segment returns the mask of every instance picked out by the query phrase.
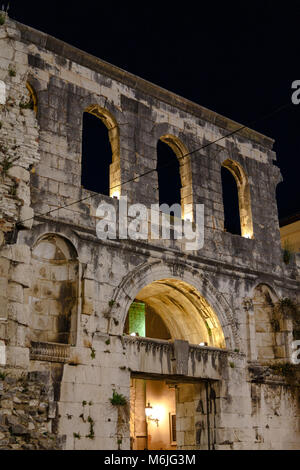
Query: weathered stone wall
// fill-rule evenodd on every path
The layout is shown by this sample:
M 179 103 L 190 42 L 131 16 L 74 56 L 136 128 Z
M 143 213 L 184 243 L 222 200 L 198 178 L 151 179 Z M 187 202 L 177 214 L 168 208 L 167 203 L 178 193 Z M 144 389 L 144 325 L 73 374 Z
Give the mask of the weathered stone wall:
M 58 409 L 55 433 L 66 436 L 66 449 L 129 449 L 129 426 L 123 427 L 120 439 L 120 410 L 110 404 L 114 388 L 130 400 L 130 379 L 133 372 L 162 375 L 184 374 L 188 379 L 217 381 L 217 419 L 213 420 L 209 443 L 216 448 L 299 448 L 299 405 L 297 401 L 298 385 L 271 383 L 262 375 L 261 382 L 255 386 L 248 367 L 265 356 L 266 362 L 290 361 L 293 323 L 282 315 L 273 319 L 271 314 L 260 318 L 256 292 L 257 286 L 264 285 L 274 293 L 274 299 L 288 297 L 299 303 L 299 269 L 293 261 L 287 266 L 282 259 L 275 193 L 280 176 L 272 149 L 273 141 L 252 130 L 246 129 L 192 154 L 181 168 L 183 186 L 182 197 L 185 202 L 205 204 L 205 241 L 202 250 L 186 253 L 181 241 L 167 240 L 114 240 L 100 241 L 96 235 L 96 209 L 102 200 L 117 205 L 117 200 L 90 192 L 81 187 L 81 144 L 83 111 L 92 107 L 107 124 L 113 149 L 112 180 L 118 184 L 156 167 L 156 147 L 158 139 L 171 136 L 190 152 L 225 135 L 240 126 L 232 121 L 129 74 L 44 34 L 8 19 L 0 29 L 0 79 L 5 85 L 5 100 L 0 106 L 0 140 L 8 149 L 1 152 L 2 168 L 0 186 L 2 197 L 0 201 L 2 244 L 0 255 L 0 340 L 4 342 L 7 359 L 5 371 L 50 371 L 53 364 L 60 364 L 61 372 L 56 381 Z M 219 319 L 226 343 L 225 359 L 218 363 L 211 355 L 190 347 L 184 365 L 164 352 L 164 345 L 140 346 L 141 357 L 136 357 L 136 345 L 122 336 L 128 309 L 142 288 L 159 279 L 177 279 L 191 285 L 207 300 Z M 251 201 L 254 237 L 250 239 L 224 232 L 224 220 L 221 180 L 221 165 L 229 159 L 239 163 L 247 175 Z M 199 437 L 205 422 L 206 405 L 197 409 L 203 390 L 200 384 L 197 392 L 190 401 L 196 412 L 178 419 L 181 448 L 203 449 L 208 443 L 207 430 Z M 144 177 L 123 185 L 121 191 L 130 201 L 149 205 L 158 202 L 157 173 L 153 172 Z M 53 266 L 53 259 L 40 266 L 34 252 L 40 241 L 50 236 L 58 246 L 72 245 L 72 255 L 62 267 Z M 72 318 L 71 334 L 65 344 L 48 343 L 64 312 Z M 71 282 L 76 303 L 61 310 L 64 298 L 62 284 Z M 28 99 L 26 81 L 35 89 L 38 112 L 19 105 Z M 6 172 L 3 161 L 16 153 L 19 158 Z M 290 414 L 283 433 L 282 422 L 285 412 Z M 268 319 L 276 321 L 276 333 L 271 328 Z M 269 348 L 270 355 L 263 356 L 263 347 Z M 177 404 L 183 413 L 184 401 Z M 261 405 L 255 408 L 259 396 Z
M 34 450 L 41 449 L 48 450 L 63 449 L 65 440 L 64 436 L 58 437 L 55 419 L 57 419 L 57 404 L 55 401 L 55 392 L 50 372 L 29 373 L 19 377 L 3 373 L 0 377 L 0 450 Z

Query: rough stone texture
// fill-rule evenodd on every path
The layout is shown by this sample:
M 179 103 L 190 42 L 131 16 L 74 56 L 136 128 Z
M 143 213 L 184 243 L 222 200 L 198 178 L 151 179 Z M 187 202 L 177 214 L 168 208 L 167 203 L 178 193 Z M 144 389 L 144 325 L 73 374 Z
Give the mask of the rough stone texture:
M 99 240 L 96 235 L 96 211 L 101 200 L 117 205 L 117 200 L 81 188 L 81 144 L 83 111 L 88 110 L 104 121 L 109 130 L 113 159 L 110 169 L 111 187 L 156 167 L 156 146 L 159 138 L 167 142 L 179 157 L 242 127 L 228 119 L 158 87 L 33 29 L 8 19 L 0 29 L 0 79 L 6 85 L 0 106 L 0 148 L 1 152 L 0 207 L 0 340 L 8 362 L 2 370 L 11 373 L 52 373 L 55 398 L 41 399 L 42 387 L 28 376 L 29 392 L 15 391 L 16 385 L 7 379 L 1 381 L 0 444 L 3 448 L 47 448 L 57 441 L 41 437 L 44 428 L 57 436 L 66 435 L 65 449 L 128 449 L 130 445 L 129 429 L 123 430 L 121 442 L 118 434 L 119 412 L 109 401 L 115 388 L 130 401 L 130 379 L 133 373 L 175 380 L 179 383 L 177 402 L 177 446 L 181 449 L 299 449 L 299 379 L 287 380 L 284 366 L 278 375 L 264 372 L 273 364 L 291 363 L 291 342 L 299 333 L 298 317 L 275 309 L 278 299 L 287 297 L 299 304 L 299 258 L 286 265 L 282 258 L 275 192 L 280 176 L 271 139 L 247 128 L 183 158 L 180 171 L 183 203 L 205 204 L 205 241 L 202 250 L 185 252 L 182 240 Z M 170 288 L 181 292 L 177 299 L 195 300 L 205 321 L 207 348 L 192 344 L 185 348 L 184 367 L 180 366 L 182 358 L 171 342 L 123 336 L 126 315 L 131 304 L 145 287 L 160 280 L 167 280 Z M 225 161 L 232 169 L 241 168 L 239 192 L 244 199 L 242 218 L 248 228 L 247 208 L 251 203 L 253 238 L 245 238 L 225 232 L 220 168 Z M 150 205 L 158 202 L 157 173 L 152 172 L 121 187 L 130 202 Z M 25 106 L 29 99 L 27 81 L 36 93 L 37 111 Z M 188 327 L 178 316 L 172 318 L 176 331 L 187 333 Z M 172 302 L 158 289 L 157 300 L 171 311 Z M 57 251 L 42 248 L 51 239 Z M 177 333 L 173 339 L 187 340 L 186 334 Z M 26 422 L 22 421 L 19 409 L 23 409 Z M 82 202 L 56 209 L 84 198 Z M 54 401 L 59 408 L 55 416 Z
M 5 375 L 1 375 L 0 382 L 0 450 L 37 450 L 35 449 L 48 450 L 63 449 L 65 440 L 63 436 L 59 437 L 54 431 L 54 418 L 57 418 L 56 408 L 58 407 L 54 399 L 54 392 L 49 373 L 32 374 L 30 373 L 21 377 L 15 377 L 9 374 Z

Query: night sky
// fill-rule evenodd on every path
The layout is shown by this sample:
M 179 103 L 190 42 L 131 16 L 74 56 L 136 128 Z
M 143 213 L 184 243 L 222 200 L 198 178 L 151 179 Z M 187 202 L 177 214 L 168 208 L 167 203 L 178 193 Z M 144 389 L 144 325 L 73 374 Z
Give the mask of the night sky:
M 284 179 L 278 186 L 277 197 L 280 218 L 290 215 L 300 210 L 299 170 L 300 142 L 300 105 L 293 105 L 291 101 L 292 90 L 291 85 L 294 80 L 300 80 L 300 1 L 273 2 L 264 0 L 247 2 L 236 1 L 184 2 L 109 2 L 84 0 L 81 4 L 69 1 L 54 1 L 48 2 L 24 0 L 11 0 L 9 14 L 12 18 L 65 41 L 100 58 L 236 121 L 275 139 L 275 150 L 277 154 L 277 161 Z M 271 117 L 258 121 L 262 117 L 285 104 L 291 104 L 287 108 Z M 0 0 L 1 4 L 7 5 L 6 1 Z

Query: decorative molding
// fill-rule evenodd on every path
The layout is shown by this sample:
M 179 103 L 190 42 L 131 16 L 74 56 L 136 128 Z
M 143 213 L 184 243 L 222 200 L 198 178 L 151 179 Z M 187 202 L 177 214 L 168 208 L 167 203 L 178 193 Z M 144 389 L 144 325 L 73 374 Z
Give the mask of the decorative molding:
M 125 335 L 120 338 L 122 338 L 123 347 L 125 347 L 125 349 L 127 345 L 136 345 L 138 352 L 142 347 L 145 349 L 145 353 L 155 350 L 155 351 L 170 352 L 172 353 L 172 357 L 175 361 L 175 350 L 173 341 L 162 340 L 144 337 Z M 230 353 L 227 349 L 223 349 L 206 346 L 201 346 L 189 344 L 189 357 L 194 357 L 199 361 L 201 357 L 205 357 L 207 359 L 208 355 L 212 355 L 214 357 L 222 356 L 226 356 Z M 187 343 L 184 340 L 183 343 Z
M 57 343 L 41 342 L 31 342 L 30 355 L 30 360 L 35 360 L 53 362 L 59 362 L 64 363 L 69 361 L 70 357 L 70 345 Z
M 174 349 L 174 343 L 164 340 L 159 340 L 150 338 L 125 335 L 127 336 L 122 336 L 123 343 L 125 346 L 133 344 L 137 346 L 138 351 L 140 351 L 141 347 L 145 348 L 145 353 L 152 351 L 159 351 L 166 352 L 168 351 L 173 353 Z

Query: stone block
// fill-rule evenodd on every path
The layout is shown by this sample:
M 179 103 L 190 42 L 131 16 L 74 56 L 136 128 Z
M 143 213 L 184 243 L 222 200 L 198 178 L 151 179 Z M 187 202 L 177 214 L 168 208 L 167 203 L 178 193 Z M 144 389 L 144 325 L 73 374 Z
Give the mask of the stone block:
M 24 347 L 11 346 L 7 346 L 7 365 L 14 367 L 26 369 L 28 369 L 29 363 L 29 349 Z
M 179 340 L 175 339 L 174 342 L 174 352 L 176 368 L 176 372 L 174 371 L 176 374 L 181 375 L 187 375 L 188 371 L 189 348 L 189 342 L 187 341 Z
M 84 282 L 84 296 L 92 299 L 94 296 L 94 282 L 93 280 L 85 279 Z
M 30 172 L 24 168 L 20 166 L 14 166 L 9 169 L 8 174 L 12 177 L 20 180 L 26 183 L 28 183 L 30 179 Z
M 11 259 L 16 262 L 20 263 L 29 264 L 31 259 L 31 252 L 30 248 L 26 245 L 13 245 L 11 248 Z
M 7 328 L 7 332 L 8 336 L 10 339 L 10 345 L 15 346 L 23 347 L 27 345 L 27 327 L 13 321 L 9 320 L 8 321 Z
M 30 287 L 31 286 L 32 278 L 32 267 L 28 265 L 20 264 L 11 268 L 11 275 L 10 277 L 12 281 L 26 287 Z
M 0 296 L 0 319 L 6 319 L 7 315 L 7 307 L 8 301 L 7 297 Z M 6 291 L 2 292 L 2 294 L 6 294 Z M 1 333 L 0 331 L 0 335 L 1 337 Z M 0 329 L 1 331 L 1 327 Z
M 3 105 L 5 104 L 6 100 L 6 85 L 4 81 L 0 80 L 0 104 Z
M 84 298 L 82 308 L 82 313 L 86 315 L 92 315 L 94 312 L 94 302 L 92 298 Z
M 14 50 L 11 44 L 5 39 L 0 39 L 0 46 L 1 54 L 1 58 L 6 58 L 4 59 L 12 60 L 12 59 L 14 55 Z
M 184 434 L 184 445 L 187 446 L 191 446 L 195 445 L 195 431 L 185 431 Z
M 3 257 L 1 257 L 0 260 L 0 277 L 8 277 L 8 274 L 10 266 L 10 261 L 7 259 Z M 1 250 L 6 253 L 7 255 L 7 250 Z
M 9 410 L 12 410 L 13 408 L 13 400 L 11 399 L 12 400 L 6 399 L 2 399 L 1 402 L 1 408 Z
M 181 431 L 194 431 L 194 416 L 189 416 L 191 417 L 184 417 L 181 419 L 180 428 Z
M 194 406 L 193 402 L 194 398 L 194 386 L 191 384 L 180 384 L 178 388 L 178 399 L 179 403 L 181 403 L 185 405 L 183 406 L 187 406 L 188 402 L 192 402 L 190 403 Z
M 8 318 L 26 326 L 29 324 L 30 310 L 30 306 L 19 303 L 14 302 L 10 302 L 7 307 L 7 312 Z
M 20 226 L 25 227 L 23 228 L 31 229 L 33 224 L 34 210 L 30 207 L 26 205 L 25 205 L 21 207 L 20 212 Z
M 8 300 L 10 300 L 14 302 L 23 303 L 24 297 L 23 292 L 23 288 L 21 285 L 14 282 L 10 282 L 8 283 L 7 292 L 7 296 Z
M 21 181 L 17 186 L 16 192 L 16 196 L 23 202 L 25 206 L 29 206 L 30 204 L 30 187 L 25 183 Z

